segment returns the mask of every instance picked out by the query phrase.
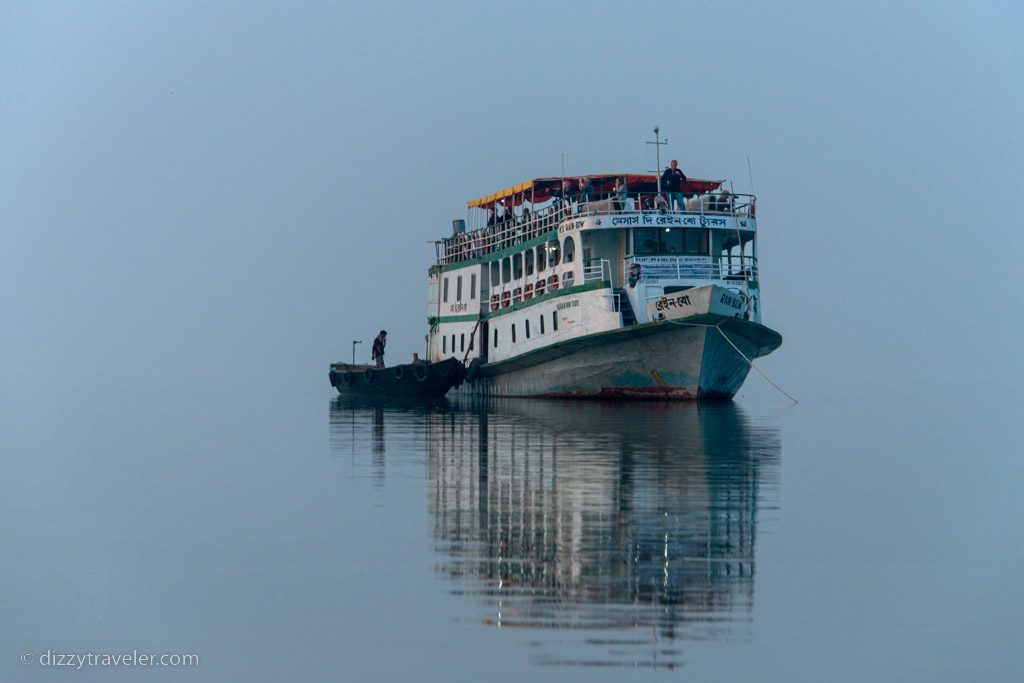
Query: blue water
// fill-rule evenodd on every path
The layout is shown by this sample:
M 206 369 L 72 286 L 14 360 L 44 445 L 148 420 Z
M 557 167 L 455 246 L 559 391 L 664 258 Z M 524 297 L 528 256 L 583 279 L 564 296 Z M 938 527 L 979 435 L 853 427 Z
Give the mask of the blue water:
M 835 391 L 824 384 L 795 407 L 773 392 L 743 392 L 735 403 L 714 405 L 504 401 L 483 405 L 351 401 L 333 397 L 325 381 L 306 390 L 178 389 L 164 391 L 100 381 L 67 392 L 29 381 L 3 398 L 0 431 L 4 473 L 0 501 L 0 679 L 53 680 L 55 672 L 37 663 L 44 651 L 196 653 L 198 667 L 137 669 L 85 667 L 74 680 L 475 680 L 685 677 L 691 680 L 1019 680 L 1023 677 L 1024 531 L 1021 396 L 1008 382 L 943 391 L 938 385 L 911 392 Z

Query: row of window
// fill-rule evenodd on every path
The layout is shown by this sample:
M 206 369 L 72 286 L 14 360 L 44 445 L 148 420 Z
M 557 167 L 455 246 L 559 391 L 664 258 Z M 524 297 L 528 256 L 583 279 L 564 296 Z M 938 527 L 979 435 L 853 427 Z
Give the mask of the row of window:
M 455 301 L 461 301 L 463 292 L 463 275 L 456 276 L 455 297 Z M 477 274 L 472 272 L 471 277 L 469 291 L 469 299 L 476 299 L 477 278 Z M 449 277 L 443 277 L 443 295 L 442 299 L 445 304 L 449 299 Z
M 450 338 L 446 335 L 442 335 L 442 350 L 444 354 L 456 352 L 456 335 L 452 334 Z M 459 336 L 458 352 L 462 353 L 466 352 L 466 334 L 462 332 Z M 557 311 L 551 311 L 551 326 L 553 331 L 558 331 L 558 320 Z M 528 318 L 524 323 L 526 340 L 531 338 L 531 322 Z M 545 334 L 545 315 L 539 316 L 539 334 Z M 517 327 L 514 322 L 511 326 L 511 337 L 512 343 L 517 343 Z M 493 345 L 497 349 L 499 337 L 498 327 L 493 328 Z M 470 334 L 468 350 L 472 352 L 474 335 Z
M 551 321 L 552 331 L 558 331 L 558 322 L 557 311 L 552 311 L 551 316 Z M 545 315 L 539 316 L 539 334 L 545 334 Z M 517 343 L 517 328 L 515 322 L 511 326 L 511 339 L 512 343 Z M 531 339 L 531 332 L 530 319 L 524 321 L 526 339 Z M 499 338 L 499 331 L 496 326 L 493 330 L 493 346 L 497 349 Z
M 571 236 L 566 236 L 561 245 L 558 240 L 552 240 L 520 253 L 505 257 L 500 261 L 493 261 L 490 265 L 490 281 L 492 286 L 507 284 L 513 280 L 522 278 L 524 274 L 528 277 L 549 267 L 553 268 L 562 263 L 570 263 L 574 261 L 575 253 L 575 239 Z
M 466 352 L 466 336 L 464 332 L 458 336 L 460 341 L 459 348 L 459 352 Z M 442 334 L 442 341 L 443 353 L 447 354 L 449 349 L 448 341 L 448 337 Z M 450 348 L 452 353 L 455 353 L 456 349 L 456 335 L 452 333 Z M 469 341 L 469 351 L 473 350 L 473 336 L 471 333 Z
M 562 263 L 572 263 L 575 257 L 575 239 L 568 235 L 561 244 L 558 240 L 553 240 L 521 252 L 490 263 L 490 285 L 507 284 L 514 279 L 521 279 L 524 275 L 529 277 L 550 267 L 554 268 Z M 455 279 L 455 301 L 459 302 L 463 301 L 463 275 L 458 275 Z M 468 299 L 475 300 L 477 289 L 477 274 L 472 272 L 468 295 Z M 444 277 L 442 284 L 442 302 L 446 304 L 449 300 L 449 285 L 450 277 Z

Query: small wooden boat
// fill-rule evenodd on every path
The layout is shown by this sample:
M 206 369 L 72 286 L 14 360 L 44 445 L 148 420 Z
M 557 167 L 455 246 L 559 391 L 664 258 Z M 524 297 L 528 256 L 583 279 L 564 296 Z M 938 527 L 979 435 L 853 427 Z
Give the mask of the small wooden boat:
M 377 369 L 368 365 L 355 365 L 341 362 L 331 364 L 329 374 L 330 383 L 343 395 L 429 396 L 435 397 L 443 396 L 454 386 L 460 385 L 464 379 L 465 367 L 457 358 L 449 358 L 438 362 L 420 362 Z

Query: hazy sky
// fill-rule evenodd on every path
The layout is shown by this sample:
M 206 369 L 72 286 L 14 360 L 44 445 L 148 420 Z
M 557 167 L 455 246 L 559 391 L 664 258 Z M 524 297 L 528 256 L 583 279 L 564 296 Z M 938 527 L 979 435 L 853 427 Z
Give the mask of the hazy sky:
M 0 14 L 0 372 L 152 379 L 198 385 L 239 381 L 299 387 L 326 385 L 327 363 L 349 357 L 351 339 L 368 341 L 381 326 L 390 330 L 389 363 L 423 349 L 430 241 L 444 235 L 470 199 L 529 178 L 558 174 L 563 152 L 568 173 L 650 170 L 655 162 L 646 141 L 657 123 L 671 142 L 667 152 L 690 176 L 733 179 L 738 191 L 749 191 L 748 155 L 759 205 L 764 322 L 784 334 L 784 346 L 761 365 L 795 392 L 828 377 L 858 381 L 946 372 L 1020 375 L 1018 293 L 1013 281 L 1024 253 L 1020 212 L 1024 166 L 1024 8 L 1018 3 L 727 3 L 401 3 L 3 3 Z

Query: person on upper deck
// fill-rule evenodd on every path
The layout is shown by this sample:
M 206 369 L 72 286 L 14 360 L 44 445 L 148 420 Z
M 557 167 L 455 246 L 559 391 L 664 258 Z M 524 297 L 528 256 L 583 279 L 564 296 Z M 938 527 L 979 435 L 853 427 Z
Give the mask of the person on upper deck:
M 556 198 L 555 208 L 558 214 L 568 212 L 572 199 L 572 193 L 570 181 L 564 178 L 560 188 L 554 188 L 550 190 L 552 198 Z
M 684 173 L 679 169 L 677 160 L 672 160 L 669 167 L 663 173 L 661 179 L 662 190 L 668 193 L 668 202 L 670 210 L 675 210 L 677 203 L 680 210 L 685 210 L 684 197 L 682 193 L 682 185 L 687 179 Z
M 733 209 L 733 201 L 731 193 L 727 189 L 723 191 L 718 200 L 718 211 L 725 213 L 732 213 Z
M 614 211 L 621 211 L 625 208 L 627 192 L 626 181 L 625 177 L 615 179 L 612 191 L 612 200 Z
M 592 201 L 593 197 L 593 185 L 588 177 L 581 177 L 578 182 L 578 187 L 577 202 L 580 204 L 586 203 Z

